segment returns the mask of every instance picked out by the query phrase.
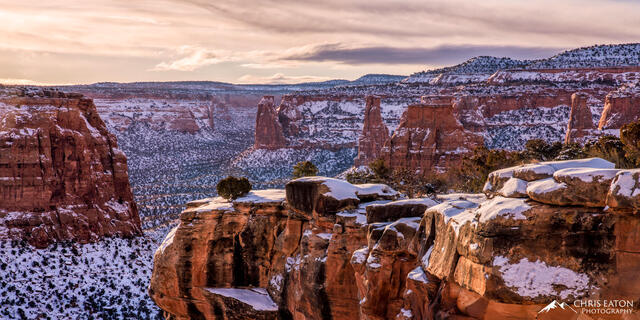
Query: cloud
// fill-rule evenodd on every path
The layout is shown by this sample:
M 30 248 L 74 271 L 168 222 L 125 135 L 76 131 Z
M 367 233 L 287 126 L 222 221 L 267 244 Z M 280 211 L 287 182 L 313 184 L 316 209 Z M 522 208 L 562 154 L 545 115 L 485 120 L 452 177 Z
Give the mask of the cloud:
M 199 68 L 228 61 L 233 61 L 234 59 L 229 55 L 220 51 L 212 50 L 204 48 L 191 46 L 182 46 L 177 51 L 179 59 L 167 62 L 163 61 L 150 70 L 153 71 L 193 71 Z
M 348 64 L 420 64 L 435 65 L 459 63 L 467 59 L 480 55 L 505 56 L 520 59 L 529 59 L 547 57 L 562 51 L 562 48 L 483 45 L 445 45 L 433 47 L 414 47 L 406 48 L 379 46 L 364 47 L 351 47 L 339 44 L 326 44 L 308 47 L 306 52 L 298 52 L 279 58 L 283 60 L 324 62 L 330 61 Z
M 238 78 L 238 83 L 249 84 L 263 83 L 270 84 L 291 84 L 296 83 L 315 82 L 326 81 L 332 79 L 329 77 L 307 76 L 287 76 L 281 73 L 277 73 L 270 76 L 245 75 Z
M 69 85 L 73 85 L 76 83 L 53 83 L 41 82 L 33 80 L 27 79 L 2 78 L 0 78 L 0 84 L 5 85 L 13 85 L 34 86 L 48 86 Z

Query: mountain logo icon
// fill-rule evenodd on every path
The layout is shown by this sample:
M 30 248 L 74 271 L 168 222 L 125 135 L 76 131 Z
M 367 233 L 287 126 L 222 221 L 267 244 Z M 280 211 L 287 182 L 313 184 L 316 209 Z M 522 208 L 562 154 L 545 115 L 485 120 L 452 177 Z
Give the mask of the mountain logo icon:
M 574 313 L 578 313 L 576 310 L 569 305 L 567 303 L 563 302 L 560 303 L 555 300 L 554 300 L 538 312 L 538 314 L 543 313 L 547 313 L 553 310 L 561 309 L 562 310 L 570 310 L 574 312 Z

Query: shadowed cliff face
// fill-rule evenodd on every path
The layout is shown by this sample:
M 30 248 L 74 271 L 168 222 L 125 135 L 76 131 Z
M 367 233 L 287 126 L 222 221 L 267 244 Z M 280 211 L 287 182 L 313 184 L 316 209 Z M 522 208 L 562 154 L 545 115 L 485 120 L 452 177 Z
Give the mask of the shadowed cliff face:
M 118 149 L 115 137 L 109 133 L 99 116 L 92 101 L 76 94 L 66 94 L 56 91 L 19 89 L 5 89 L 0 96 L 0 181 L 3 189 L 0 198 L 0 220 L 5 231 L 1 234 L 10 239 L 24 239 L 41 248 L 56 240 L 97 241 L 100 237 L 113 235 L 128 236 L 141 234 L 140 222 L 129 184 L 125 154 Z
M 181 218 L 181 223 L 167 238 L 156 254 L 150 294 L 160 307 L 180 319 L 239 319 L 243 317 L 262 319 L 432 319 L 455 317 L 481 319 L 535 319 L 542 308 L 554 300 L 570 302 L 579 299 L 619 299 L 636 300 L 640 295 L 640 279 L 632 274 L 640 265 L 635 230 L 640 227 L 639 206 L 640 171 L 613 169 L 613 163 L 596 158 L 576 161 L 550 162 L 504 169 L 491 174 L 483 194 L 449 194 L 434 198 L 395 200 L 398 194 L 385 185 L 352 185 L 344 181 L 321 177 L 308 177 L 289 182 L 285 190 L 254 191 L 230 204 L 218 198 L 191 203 Z M 545 315 L 538 319 L 574 319 L 580 314 L 579 314 Z M 233 294 L 221 288 L 236 288 Z
M 385 142 L 389 136 L 389 131 L 382 118 L 380 106 L 381 97 L 367 96 L 365 100 L 366 102 L 364 114 L 363 129 L 358 141 L 358 155 L 355 161 L 355 166 L 367 165 L 372 161 L 380 157 L 380 152 Z

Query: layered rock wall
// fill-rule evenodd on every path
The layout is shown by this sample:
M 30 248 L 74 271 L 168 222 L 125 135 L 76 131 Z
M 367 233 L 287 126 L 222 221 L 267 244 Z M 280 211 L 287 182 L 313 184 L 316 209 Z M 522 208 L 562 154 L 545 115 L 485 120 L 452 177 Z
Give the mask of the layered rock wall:
M 41 247 L 58 240 L 94 241 L 104 236 L 133 236 L 141 233 L 139 216 L 131 191 L 128 178 L 126 157 L 117 147 L 116 137 L 108 132 L 92 101 L 77 94 L 70 94 L 49 90 L 12 88 L 3 90 L 0 99 L 0 212 L 1 229 L 0 236 L 12 239 L 24 239 L 37 246 Z
M 592 319 L 593 307 L 574 305 L 573 301 L 618 299 L 627 302 L 622 314 L 609 315 L 613 319 L 625 319 L 637 313 L 635 302 L 640 298 L 640 279 L 633 273 L 640 265 L 635 234 L 640 227 L 638 189 L 640 183 L 638 170 L 617 170 L 608 161 L 594 159 L 543 163 L 504 169 L 491 174 L 485 189 L 487 195 L 451 194 L 429 199 L 394 200 L 398 194 L 383 185 L 352 185 L 340 180 L 318 177 L 304 178 L 287 183 L 285 207 L 269 214 L 279 226 L 263 229 L 270 241 L 239 241 L 241 248 L 219 239 L 210 243 L 209 247 L 224 243 L 227 251 L 241 252 L 256 244 L 260 249 L 251 261 L 269 261 L 267 276 L 248 284 L 255 293 L 265 290 L 278 312 L 272 311 L 271 316 L 283 319 L 574 319 Z M 168 274 L 159 266 L 183 265 L 183 261 L 218 261 L 232 272 L 235 259 L 225 258 L 225 250 L 190 250 L 200 247 L 200 236 L 222 231 L 232 237 L 238 230 L 252 225 L 251 218 L 261 210 L 242 213 L 235 202 L 227 208 L 228 219 L 246 219 L 246 223 L 221 225 L 193 218 L 193 208 L 184 212 L 181 225 L 168 238 L 156 254 L 156 263 L 150 293 L 165 311 L 186 319 L 195 317 L 164 301 L 175 299 L 194 302 L 198 311 L 215 306 L 229 317 L 256 312 L 265 304 L 242 304 L 235 299 L 212 299 L 195 294 L 195 280 L 211 273 L 209 268 L 188 264 L 192 276 L 182 280 L 173 267 Z M 179 294 L 161 288 L 163 283 L 175 283 L 177 287 L 191 285 L 191 293 Z M 203 214 L 220 204 L 211 199 L 193 206 Z M 553 301 L 567 303 L 575 310 L 542 310 Z M 231 277 L 221 282 L 199 283 L 205 285 L 236 286 Z M 203 312 L 206 318 L 223 319 L 219 315 Z M 208 293 L 221 290 L 204 287 Z M 231 311 L 230 305 L 243 306 Z

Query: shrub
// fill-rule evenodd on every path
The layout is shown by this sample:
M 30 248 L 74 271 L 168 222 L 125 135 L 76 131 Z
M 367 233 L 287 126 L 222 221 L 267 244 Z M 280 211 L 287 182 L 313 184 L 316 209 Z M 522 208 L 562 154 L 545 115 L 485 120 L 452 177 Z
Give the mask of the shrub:
M 218 183 L 216 187 L 217 193 L 222 197 L 228 200 L 235 199 L 248 193 L 252 188 L 252 186 L 248 179 L 244 177 L 240 178 L 237 178 L 233 176 L 229 176 Z
M 301 161 L 296 164 L 293 168 L 293 174 L 294 178 L 299 178 L 309 176 L 316 176 L 318 173 L 318 168 L 310 161 Z
M 625 152 L 625 156 L 630 166 L 636 167 L 640 166 L 640 121 L 636 121 L 627 124 L 622 127 L 620 131 L 620 139 L 623 144 L 623 148 Z
M 625 154 L 624 145 L 618 137 L 610 135 L 604 135 L 598 139 L 587 142 L 584 147 L 585 151 L 589 156 L 603 158 L 616 164 L 616 168 L 628 168 L 633 166 L 628 162 Z
M 489 173 L 498 169 L 504 168 L 516 165 L 523 161 L 523 157 L 520 152 L 501 150 L 489 149 L 484 146 L 475 148 L 472 154 L 464 157 L 462 163 L 458 168 L 451 170 L 447 176 L 448 184 L 457 190 L 465 192 L 481 192 Z
M 557 157 L 562 149 L 562 145 L 559 141 L 551 144 L 542 139 L 532 139 L 526 142 L 524 156 L 528 158 L 537 160 L 546 161 L 551 160 Z
M 369 163 L 369 168 L 370 168 L 377 179 L 384 180 L 388 178 L 391 172 L 391 169 L 389 168 L 384 160 L 380 158 L 379 158 Z

